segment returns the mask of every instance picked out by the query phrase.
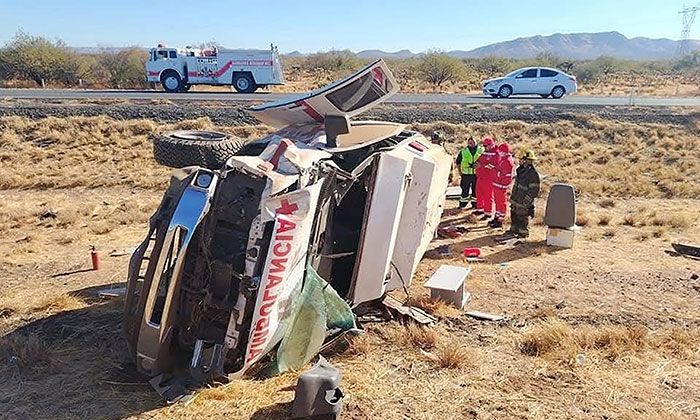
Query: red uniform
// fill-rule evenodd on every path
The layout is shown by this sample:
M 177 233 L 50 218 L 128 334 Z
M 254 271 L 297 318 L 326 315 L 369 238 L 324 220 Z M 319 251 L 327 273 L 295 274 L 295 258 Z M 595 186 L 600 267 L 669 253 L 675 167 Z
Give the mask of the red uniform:
M 483 140 L 484 151 L 477 161 L 478 165 L 476 169 L 477 181 L 476 189 L 477 205 L 477 209 L 484 213 L 486 216 L 490 217 L 492 213 L 494 197 L 493 184 L 496 175 L 499 158 L 493 141 L 490 137 Z
M 512 182 L 514 163 L 507 143 L 503 143 L 498 146 L 498 152 L 499 160 L 496 169 L 496 176 L 492 183 L 493 187 L 496 208 L 495 217 L 497 221 L 502 223 L 505 217 L 507 210 L 507 196 L 508 190 Z

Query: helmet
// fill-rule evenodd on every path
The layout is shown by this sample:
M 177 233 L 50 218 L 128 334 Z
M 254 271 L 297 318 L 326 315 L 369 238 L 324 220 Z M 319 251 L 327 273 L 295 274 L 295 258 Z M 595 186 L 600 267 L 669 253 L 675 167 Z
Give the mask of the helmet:
M 508 144 L 504 142 L 504 143 L 499 144 L 497 150 L 500 152 L 504 153 L 508 153 L 510 152 L 510 148 Z
M 487 137 L 483 139 L 482 144 L 485 146 L 492 146 L 494 143 L 493 139 L 489 137 Z
M 537 158 L 534 152 L 530 149 L 528 149 L 522 154 L 521 159 L 524 160 L 534 161 L 538 159 Z

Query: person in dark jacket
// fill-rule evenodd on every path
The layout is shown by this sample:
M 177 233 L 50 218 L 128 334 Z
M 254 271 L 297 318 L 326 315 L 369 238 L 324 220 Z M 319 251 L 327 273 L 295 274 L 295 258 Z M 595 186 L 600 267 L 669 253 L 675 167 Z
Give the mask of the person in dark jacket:
M 460 150 L 456 160 L 457 165 L 460 167 L 461 175 L 461 196 L 458 207 L 463 208 L 470 204 L 474 209 L 476 206 L 476 183 L 477 179 L 475 167 L 476 162 L 484 151 L 483 146 L 478 146 L 476 141 L 473 137 L 469 137 L 467 146 Z
M 520 164 L 516 171 L 515 179 L 510 199 L 511 209 L 511 226 L 508 233 L 514 236 L 524 238 L 528 237 L 529 233 L 528 227 L 529 221 L 529 217 L 534 216 L 534 201 L 539 193 L 540 187 L 540 177 L 534 165 L 536 157 L 532 150 L 528 150 L 520 157 Z

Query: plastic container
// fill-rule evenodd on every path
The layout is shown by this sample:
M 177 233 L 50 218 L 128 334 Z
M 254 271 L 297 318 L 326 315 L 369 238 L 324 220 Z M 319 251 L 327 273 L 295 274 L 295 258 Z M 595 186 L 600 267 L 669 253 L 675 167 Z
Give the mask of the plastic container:
M 463 253 L 465 257 L 479 257 L 481 254 L 481 252 L 479 248 L 464 248 Z

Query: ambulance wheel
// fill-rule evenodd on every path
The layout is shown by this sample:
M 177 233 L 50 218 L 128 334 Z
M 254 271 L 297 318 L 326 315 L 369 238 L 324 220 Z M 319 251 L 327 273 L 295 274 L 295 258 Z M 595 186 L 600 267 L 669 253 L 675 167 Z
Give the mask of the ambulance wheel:
M 241 74 L 235 74 L 234 76 L 233 85 L 237 92 L 242 93 L 251 93 L 255 91 L 257 87 L 251 75 L 249 74 L 243 73 Z
M 155 161 L 162 165 L 174 168 L 180 168 L 190 166 L 198 166 L 214 170 L 222 168 L 227 160 L 234 155 L 246 144 L 245 140 L 224 133 L 204 131 L 181 130 L 159 134 L 153 138 L 153 150 Z
M 161 77 L 161 85 L 163 86 L 164 90 L 168 92 L 173 93 L 180 91 L 182 86 L 182 81 L 180 77 L 177 72 L 171 71 L 165 71 Z

